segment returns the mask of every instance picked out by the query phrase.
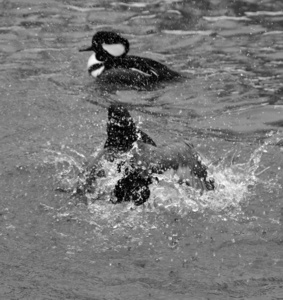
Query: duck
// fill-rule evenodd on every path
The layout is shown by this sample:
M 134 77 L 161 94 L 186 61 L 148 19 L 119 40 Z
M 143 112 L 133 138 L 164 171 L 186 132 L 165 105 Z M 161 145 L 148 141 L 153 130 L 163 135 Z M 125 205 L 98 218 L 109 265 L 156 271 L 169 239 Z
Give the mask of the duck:
M 84 174 L 85 181 L 77 186 L 75 193 L 82 194 L 93 191 L 92 187 L 98 177 L 105 177 L 106 173 L 99 166 L 101 159 L 113 162 L 117 161 L 116 168 L 121 173 L 121 177 L 117 182 L 112 193 L 113 197 L 110 202 L 117 204 L 118 203 L 131 201 L 138 206 L 146 202 L 150 196 L 150 186 L 155 180 L 158 181 L 158 174 L 164 174 L 168 171 L 178 176 L 180 185 L 184 183 L 193 188 L 201 190 L 202 193 L 206 191 L 211 191 L 215 189 L 215 183 L 213 178 L 208 178 L 207 166 L 202 161 L 200 156 L 192 144 L 185 141 L 180 141 L 164 145 L 158 146 L 150 136 L 137 127 L 127 108 L 123 105 L 119 104 L 111 104 L 108 109 L 107 134 L 106 140 L 102 149 L 98 154 L 87 161 Z M 122 162 L 118 158 L 125 154 L 129 157 Z
M 130 49 L 130 45 L 128 40 L 115 32 L 105 31 L 99 31 L 93 35 L 91 46 L 79 50 L 80 52 L 87 51 L 93 51 L 87 62 L 88 73 L 93 77 L 107 83 L 116 83 L 131 86 L 147 87 L 163 81 L 169 81 L 182 77 L 178 72 L 172 70 L 163 64 L 152 59 L 138 56 L 128 55 Z

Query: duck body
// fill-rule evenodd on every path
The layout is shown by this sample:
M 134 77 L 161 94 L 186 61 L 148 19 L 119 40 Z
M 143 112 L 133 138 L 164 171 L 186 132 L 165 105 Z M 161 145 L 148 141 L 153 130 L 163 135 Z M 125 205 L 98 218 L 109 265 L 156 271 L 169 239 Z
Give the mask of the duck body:
M 113 193 L 115 197 L 114 203 L 119 203 L 125 201 L 132 201 L 137 205 L 144 203 L 150 197 L 150 191 L 149 187 L 156 178 L 158 174 L 163 174 L 169 171 L 177 175 L 180 183 L 185 183 L 194 188 L 203 191 L 215 190 L 214 179 L 208 179 L 207 168 L 202 162 L 201 158 L 192 145 L 186 142 L 182 141 L 163 146 L 157 146 L 155 142 L 145 133 L 137 128 L 131 116 L 126 108 L 123 105 L 111 104 L 108 110 L 107 138 L 103 148 L 96 156 L 87 162 L 86 171 L 85 182 L 76 188 L 78 193 L 85 193 L 92 190 L 92 186 L 99 178 L 107 176 L 107 172 L 101 168 L 100 161 L 105 160 L 114 163 L 117 172 L 121 175 L 114 188 Z
M 159 62 L 152 59 L 136 56 L 128 55 L 129 47 L 129 42 L 124 38 L 113 32 L 98 32 L 93 37 L 92 42 L 92 46 L 79 51 L 91 51 L 95 52 L 89 58 L 87 66 L 89 74 L 95 78 L 98 78 L 102 81 L 111 83 L 115 82 L 130 85 L 140 85 L 145 86 L 157 83 L 163 81 L 169 81 L 181 77 L 181 75 Z

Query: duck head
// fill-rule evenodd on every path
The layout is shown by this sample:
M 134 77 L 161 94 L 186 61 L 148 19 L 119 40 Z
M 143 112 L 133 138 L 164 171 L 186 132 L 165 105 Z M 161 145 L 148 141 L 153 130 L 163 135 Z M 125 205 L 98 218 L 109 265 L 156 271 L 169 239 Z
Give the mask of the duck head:
M 128 40 L 114 32 L 100 31 L 95 34 L 92 39 L 92 44 L 90 47 L 79 50 L 80 52 L 85 51 L 92 51 L 94 52 L 90 57 L 87 64 L 88 71 L 91 76 L 97 77 L 103 73 L 103 71 L 111 68 L 117 64 L 120 59 L 126 56 L 129 50 L 129 44 Z

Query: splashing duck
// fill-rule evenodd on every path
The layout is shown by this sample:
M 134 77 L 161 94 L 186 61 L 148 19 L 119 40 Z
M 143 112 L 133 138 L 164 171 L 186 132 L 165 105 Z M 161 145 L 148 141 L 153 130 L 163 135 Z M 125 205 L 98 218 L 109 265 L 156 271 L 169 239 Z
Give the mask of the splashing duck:
M 108 109 L 107 138 L 103 148 L 96 156 L 88 161 L 86 169 L 89 174 L 85 183 L 77 188 L 80 193 L 86 192 L 98 176 L 105 176 L 105 173 L 98 166 L 101 159 L 105 159 L 112 162 L 122 154 L 128 153 L 130 158 L 121 163 L 120 160 L 116 167 L 118 171 L 123 173 L 121 178 L 117 182 L 114 188 L 113 194 L 116 199 L 111 202 L 118 203 L 125 201 L 133 201 L 136 205 L 140 205 L 147 201 L 150 196 L 150 191 L 149 187 L 156 178 L 157 174 L 162 174 L 169 171 L 177 175 L 180 183 L 184 183 L 203 192 L 215 189 L 214 180 L 208 179 L 207 168 L 202 162 L 200 157 L 194 148 L 192 144 L 182 141 L 163 146 L 157 146 L 153 139 L 137 127 L 129 112 L 123 105 L 117 104 L 111 104 Z

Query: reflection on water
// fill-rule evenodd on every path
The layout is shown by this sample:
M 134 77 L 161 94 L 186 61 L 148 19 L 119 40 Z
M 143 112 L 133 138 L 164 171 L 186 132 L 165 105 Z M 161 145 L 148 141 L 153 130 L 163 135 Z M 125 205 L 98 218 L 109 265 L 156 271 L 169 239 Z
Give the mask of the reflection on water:
M 282 299 L 282 215 L 282 120 L 283 8 L 282 1 L 228 1 L 222 0 L 184 1 L 95 1 L 22 1 L 6 1 L 1 2 L 1 48 L 0 52 L 1 68 L 1 168 L 0 235 L 2 248 L 0 258 L 2 274 L 0 295 L 5 299 L 149 299 L 228 299 L 232 298 L 259 299 Z M 174 178 L 164 178 L 151 187 L 151 197 L 144 207 L 135 207 L 131 204 L 113 205 L 108 201 L 109 191 L 107 183 L 100 185 L 101 194 L 88 205 L 67 193 L 63 193 L 56 188 L 71 190 L 86 159 L 99 148 L 105 139 L 106 109 L 111 102 L 122 102 L 130 109 L 136 122 L 160 144 L 165 140 L 187 139 L 208 158 L 209 171 L 217 181 L 216 192 L 201 195 L 187 187 L 177 185 Z M 99 30 L 117 30 L 131 42 L 130 54 L 153 58 L 182 73 L 185 78 L 179 82 L 163 84 L 151 90 L 134 90 L 120 86 L 99 84 L 88 76 L 86 68 L 87 56 L 77 52 L 79 48 L 90 43 L 92 35 Z

